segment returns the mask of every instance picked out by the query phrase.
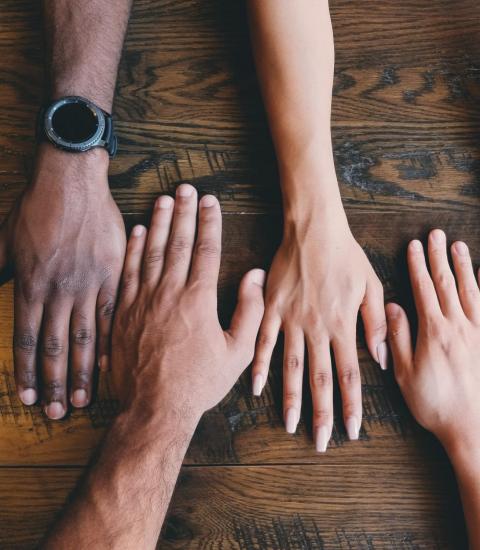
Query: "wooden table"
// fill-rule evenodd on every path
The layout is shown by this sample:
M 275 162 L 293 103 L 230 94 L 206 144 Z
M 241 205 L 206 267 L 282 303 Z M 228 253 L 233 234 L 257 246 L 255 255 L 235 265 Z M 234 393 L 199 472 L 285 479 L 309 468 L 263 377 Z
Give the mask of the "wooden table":
M 452 472 L 439 445 L 415 424 L 405 407 L 390 370 L 383 374 L 367 355 L 360 328 L 359 341 L 365 414 L 359 443 L 346 441 L 337 392 L 334 435 L 327 455 L 316 455 L 312 441 L 308 392 L 306 384 L 304 413 L 296 436 L 285 434 L 281 411 L 281 348 L 277 352 L 263 397 L 252 398 L 248 372 L 222 404 L 203 418 L 187 456 L 159 546 L 163 549 L 256 550 L 465 548 L 465 537 L 461 509 Z M 451 239 L 464 238 L 471 244 L 474 260 L 480 260 L 480 153 L 479 148 L 480 80 L 480 6 L 477 0 L 332 0 L 337 59 L 332 123 L 338 176 L 353 232 L 369 256 L 385 286 L 387 298 L 395 297 L 411 307 L 410 293 L 405 278 L 405 246 L 409 239 L 440 225 Z M 215 193 L 221 201 L 224 214 L 224 252 L 220 289 L 221 316 L 226 320 L 232 309 L 236 287 L 243 272 L 254 266 L 267 267 L 281 235 L 281 212 L 274 157 L 252 63 L 243 0 L 136 0 L 120 71 L 115 111 L 120 138 L 120 153 L 111 166 L 111 188 L 128 225 L 147 220 L 156 195 L 173 191 L 180 182 L 192 182 L 201 193 Z M 0 548 L 32 548 L 59 510 L 112 418 L 115 398 L 108 391 L 106 380 L 99 380 L 99 397 L 87 411 L 75 411 L 63 422 L 46 421 L 39 407 L 25 408 L 15 396 L 11 347 L 12 315 L 12 285 L 0 288 Z M 0 14 L 0 218 L 4 217 L 30 177 L 33 144 L 32 125 L 43 87 L 40 11 L 36 1 L 2 0 Z

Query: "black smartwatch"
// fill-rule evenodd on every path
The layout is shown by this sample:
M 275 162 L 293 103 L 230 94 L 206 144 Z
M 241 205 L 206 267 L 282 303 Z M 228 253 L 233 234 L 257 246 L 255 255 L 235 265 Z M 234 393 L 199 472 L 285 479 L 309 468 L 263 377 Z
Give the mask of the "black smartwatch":
M 69 96 L 56 100 L 40 110 L 37 123 L 37 141 L 47 140 L 60 149 L 71 152 L 84 152 L 96 147 L 106 148 L 111 158 L 115 155 L 117 148 L 117 141 L 112 116 L 87 99 L 77 96 Z

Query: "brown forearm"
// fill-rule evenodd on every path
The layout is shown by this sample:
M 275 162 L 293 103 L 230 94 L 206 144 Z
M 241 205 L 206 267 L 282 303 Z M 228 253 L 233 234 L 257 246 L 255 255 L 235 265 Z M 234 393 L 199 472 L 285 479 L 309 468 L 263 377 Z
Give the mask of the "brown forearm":
M 198 419 L 181 412 L 166 411 L 156 411 L 154 419 L 143 413 L 139 414 L 131 412 L 120 415 L 109 432 L 97 460 L 62 517 L 52 530 L 44 544 L 44 549 L 63 548 L 88 549 L 95 548 L 130 549 L 137 548 L 154 549 L 165 517 L 183 459 Z
M 115 0 L 115 2 L 106 2 L 102 0 L 84 0 L 76 2 L 69 0 L 44 0 L 44 16 L 48 50 L 47 59 L 51 97 L 56 98 L 68 95 L 81 95 L 93 101 L 106 111 L 111 111 L 118 66 L 132 2 L 132 0 Z

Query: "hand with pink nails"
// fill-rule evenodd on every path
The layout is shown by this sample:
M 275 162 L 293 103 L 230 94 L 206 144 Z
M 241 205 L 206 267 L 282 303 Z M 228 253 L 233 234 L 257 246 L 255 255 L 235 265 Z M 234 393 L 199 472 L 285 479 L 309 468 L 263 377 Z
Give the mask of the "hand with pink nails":
M 480 290 L 474 274 L 468 248 L 462 241 L 452 244 L 451 251 L 455 276 L 451 271 L 448 259 L 445 234 L 440 229 L 430 232 L 428 247 L 429 273 L 421 241 L 411 241 L 408 250 L 408 265 L 418 318 L 418 331 L 414 347 L 409 322 L 405 311 L 397 304 L 387 304 L 387 316 L 389 341 L 393 357 L 396 377 L 408 406 L 418 422 L 440 440 L 451 460 L 458 479 L 473 548 L 480 548 L 480 404 Z
M 271 357 L 280 328 L 285 334 L 285 345 L 283 365 L 284 381 L 284 398 L 283 403 L 286 431 L 294 434 L 300 417 L 305 350 L 305 342 L 308 352 L 310 385 L 312 394 L 314 435 L 317 451 L 324 453 L 331 435 L 333 424 L 333 382 L 330 348 L 333 348 L 342 397 L 344 422 L 349 439 L 358 439 L 362 418 L 361 380 L 356 345 L 357 316 L 360 309 L 364 321 L 367 343 L 373 357 L 385 368 L 387 363 L 386 328 L 382 286 L 365 254 L 350 232 L 343 211 L 339 211 L 330 224 L 326 219 L 320 224 L 312 221 L 306 222 L 304 227 L 286 222 L 283 241 L 275 257 L 268 277 L 266 291 L 266 312 L 260 331 L 252 373 L 254 394 L 259 395 L 267 379 Z

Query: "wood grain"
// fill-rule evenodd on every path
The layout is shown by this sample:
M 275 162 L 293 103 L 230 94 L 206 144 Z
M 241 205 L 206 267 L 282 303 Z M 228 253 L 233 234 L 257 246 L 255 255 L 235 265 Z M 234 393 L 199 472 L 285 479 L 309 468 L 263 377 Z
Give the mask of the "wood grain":
M 463 523 L 455 487 L 450 470 L 441 464 L 422 463 L 413 465 L 356 465 L 325 465 L 233 467 L 183 467 L 158 548 L 190 550 L 213 548 L 221 550 L 307 550 L 393 549 L 398 550 L 459 548 L 465 545 Z M 5 468 L 0 470 L 0 481 L 3 496 L 11 505 L 0 509 L 0 545 L 4 550 L 32 548 L 52 521 L 81 474 L 78 468 Z
M 439 445 L 412 421 L 390 372 L 382 373 L 366 353 L 360 326 L 358 343 L 362 373 L 364 416 L 360 442 L 346 442 L 337 391 L 335 428 L 328 454 L 318 457 L 312 447 L 308 387 L 304 392 L 304 413 L 296 436 L 286 435 L 282 420 L 281 342 L 275 354 L 266 390 L 261 399 L 252 398 L 248 371 L 224 402 L 204 417 L 193 440 L 159 548 L 260 550 L 347 549 L 463 549 L 465 544 L 460 507 L 450 469 Z M 404 258 L 406 242 L 438 226 L 446 229 L 450 240 L 466 239 L 477 266 L 480 261 L 480 125 L 480 4 L 475 0 L 418 0 L 365 2 L 361 0 L 331 0 L 336 46 L 336 63 L 332 123 L 337 174 L 352 229 L 385 285 L 387 299 L 397 299 L 412 310 Z M 173 193 L 179 182 L 192 182 L 201 192 L 218 195 L 225 215 L 222 268 L 219 291 L 221 320 L 228 323 L 241 274 L 254 266 L 267 267 L 281 235 L 281 206 L 274 156 L 251 56 L 244 3 L 233 0 L 136 0 L 122 60 L 114 109 L 121 143 L 120 153 L 111 166 L 110 183 L 128 228 L 138 221 L 146 222 L 155 197 L 162 192 Z M 38 407 L 25 408 L 15 396 L 11 350 L 12 283 L 0 288 L 0 548 L 32 548 L 59 509 L 115 414 L 116 402 L 106 377 L 99 381 L 99 397 L 87 411 L 75 412 L 62 422 L 47 422 Z M 43 53 L 39 3 L 23 0 L 2 0 L 0 12 L 0 221 L 31 178 L 33 144 L 33 119 L 44 92 Z

